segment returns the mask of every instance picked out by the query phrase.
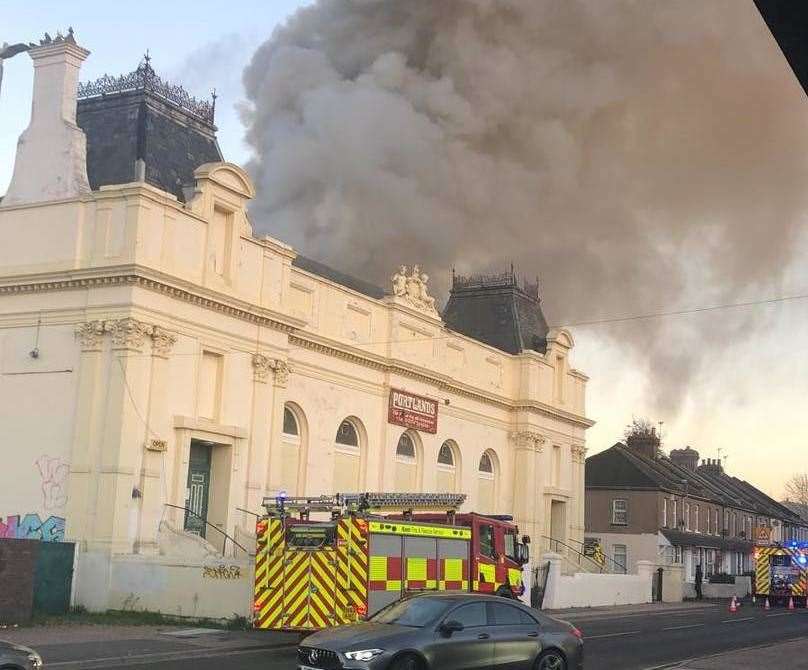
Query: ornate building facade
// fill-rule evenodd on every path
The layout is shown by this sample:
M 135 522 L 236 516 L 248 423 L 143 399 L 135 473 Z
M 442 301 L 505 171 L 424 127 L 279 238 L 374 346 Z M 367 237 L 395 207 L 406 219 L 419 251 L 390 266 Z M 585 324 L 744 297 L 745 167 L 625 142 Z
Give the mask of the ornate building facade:
M 36 115 L 17 154 L 18 169 L 0 208 L 0 397 L 7 410 L 2 424 L 15 447 L 2 470 L 1 530 L 8 536 L 75 541 L 80 552 L 77 600 L 93 608 L 119 607 L 140 581 L 133 575 L 172 556 L 188 565 L 223 555 L 235 561 L 248 542 L 264 497 L 366 490 L 454 491 L 468 493 L 466 510 L 513 515 L 539 554 L 542 536 L 573 543 L 583 541 L 586 377 L 571 366 L 572 335 L 546 328 L 535 287 L 521 286 L 513 275 L 455 279 L 442 317 L 421 268 L 400 267 L 385 290 L 344 275 L 302 256 L 279 240 L 254 235 L 247 207 L 255 191 L 247 173 L 218 155 L 211 110 L 140 75 L 76 89 L 79 64 L 88 54 L 71 40 L 34 47 Z M 50 160 L 50 153 L 60 156 L 62 180 L 30 167 Z M 216 615 L 216 602 L 193 612 Z M 157 604 L 142 592 L 141 606 Z

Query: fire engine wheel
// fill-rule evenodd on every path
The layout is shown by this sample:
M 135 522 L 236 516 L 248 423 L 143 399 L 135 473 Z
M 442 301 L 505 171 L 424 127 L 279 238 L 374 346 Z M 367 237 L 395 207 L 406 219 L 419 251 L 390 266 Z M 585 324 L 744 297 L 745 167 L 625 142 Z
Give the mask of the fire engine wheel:
M 405 654 L 394 659 L 388 669 L 389 670 L 423 670 L 423 665 L 421 661 L 417 656 L 410 654 Z
M 536 662 L 535 670 L 567 670 L 567 664 L 564 656 L 559 650 L 550 650 L 543 653 Z

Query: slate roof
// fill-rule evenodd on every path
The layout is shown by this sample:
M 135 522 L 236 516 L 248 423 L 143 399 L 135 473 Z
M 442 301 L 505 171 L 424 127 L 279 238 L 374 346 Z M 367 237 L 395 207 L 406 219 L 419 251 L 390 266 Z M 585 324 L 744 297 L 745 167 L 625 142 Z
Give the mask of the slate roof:
M 87 170 L 91 188 L 95 190 L 105 185 L 128 183 L 136 180 L 136 160 L 144 160 L 146 182 L 185 201 L 185 189 L 194 185 L 193 171 L 203 163 L 223 161 L 223 157 L 216 138 L 211 111 L 203 116 L 193 111 L 203 104 L 193 100 L 179 87 L 165 88 L 166 84 L 152 73 L 152 79 L 135 76 L 145 70 L 143 64 L 135 72 L 120 78 L 108 78 L 80 86 L 77 107 L 77 123 L 87 136 Z M 185 100 L 193 101 L 189 106 L 181 103 Z
M 791 524 L 803 524 L 798 515 L 744 480 L 726 474 L 718 467 L 702 466 L 693 471 L 678 465 L 660 451 L 654 459 L 619 442 L 610 448 L 586 459 L 585 480 L 587 489 L 646 490 L 663 491 L 693 497 L 779 519 Z
M 384 297 L 386 293 L 384 289 L 375 285 L 342 272 L 320 262 L 301 255 L 299 255 L 292 261 L 292 265 L 300 269 L 315 275 L 334 282 L 374 299 L 380 299 Z
M 672 545 L 692 545 L 700 547 L 712 548 L 727 551 L 738 551 L 746 553 L 750 553 L 754 548 L 754 542 L 738 538 L 726 538 L 719 536 L 696 533 L 666 528 L 662 528 L 660 531 Z
M 502 275 L 470 277 L 454 277 L 449 299 L 442 315 L 445 323 L 451 329 L 511 354 L 518 354 L 525 350 L 534 350 L 542 353 L 546 352 L 546 340 L 549 329 L 541 308 L 537 285 L 520 285 L 515 274 L 511 272 Z

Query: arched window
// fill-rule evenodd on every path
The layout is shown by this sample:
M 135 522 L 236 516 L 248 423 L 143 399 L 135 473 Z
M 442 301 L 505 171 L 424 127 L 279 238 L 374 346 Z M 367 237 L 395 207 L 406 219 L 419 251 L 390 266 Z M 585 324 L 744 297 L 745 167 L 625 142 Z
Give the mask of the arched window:
M 362 433 L 359 422 L 355 419 L 345 419 L 340 424 L 337 430 L 334 447 L 334 472 L 333 487 L 335 493 L 355 493 L 359 491 L 361 479 L 361 442 L 360 433 Z
M 439 492 L 454 493 L 457 489 L 458 476 L 457 474 L 459 457 L 458 456 L 459 451 L 456 445 L 451 441 L 445 441 L 441 446 L 438 452 L 437 463 L 437 488 Z
M 395 467 L 395 487 L 398 492 L 420 491 L 420 455 L 421 449 L 416 433 L 405 432 L 400 437 L 396 448 Z
M 301 427 L 302 419 L 302 412 L 297 408 L 286 405 L 284 411 L 281 451 L 281 488 L 291 495 L 298 494 L 300 486 L 300 465 L 302 461 L 301 454 L 303 444 Z
M 284 410 L 283 434 L 290 436 L 299 436 L 299 428 L 297 420 L 291 409 L 287 405 Z
M 482 454 L 479 462 L 477 475 L 478 485 L 478 499 L 477 504 L 478 508 L 481 513 L 496 513 L 496 502 L 498 479 L 498 463 L 496 455 L 491 451 L 487 451 Z

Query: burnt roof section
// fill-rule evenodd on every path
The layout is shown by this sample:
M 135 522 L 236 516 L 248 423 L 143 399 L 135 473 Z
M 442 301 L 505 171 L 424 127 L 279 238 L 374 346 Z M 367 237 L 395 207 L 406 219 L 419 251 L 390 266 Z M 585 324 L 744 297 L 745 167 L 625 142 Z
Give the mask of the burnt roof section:
M 755 4 L 804 90 L 808 94 L 808 5 L 804 2 L 792 0 L 755 0 Z
M 653 458 L 643 451 L 631 448 L 625 444 L 618 442 L 608 449 L 586 459 L 585 480 L 587 489 L 646 490 L 662 491 L 689 496 L 783 520 L 793 524 L 801 524 L 799 516 L 746 481 L 727 475 L 721 467 L 713 467 L 713 462 L 701 466 L 695 471 L 679 466 L 661 451 Z
M 337 270 L 320 262 L 314 260 L 304 256 L 299 255 L 292 260 L 292 265 L 302 270 L 338 284 L 374 299 L 381 299 L 386 295 L 385 291 L 380 287 Z
M 541 308 L 538 284 L 520 283 L 516 274 L 512 271 L 497 275 L 453 276 L 449 299 L 442 315 L 444 322 L 451 329 L 511 354 L 518 354 L 526 350 L 534 350 L 544 354 L 549 329 Z
M 166 82 L 154 72 L 147 56 L 135 71 L 119 77 L 105 75 L 96 81 L 80 84 L 78 89 L 77 122 L 87 136 L 87 170 L 91 188 L 137 181 L 140 177 L 136 166 L 138 161 L 143 161 L 146 182 L 185 201 L 185 189 L 194 185 L 194 170 L 204 163 L 222 161 L 223 157 L 216 139 L 214 122 L 215 102 L 201 101 L 192 97 L 181 87 Z

